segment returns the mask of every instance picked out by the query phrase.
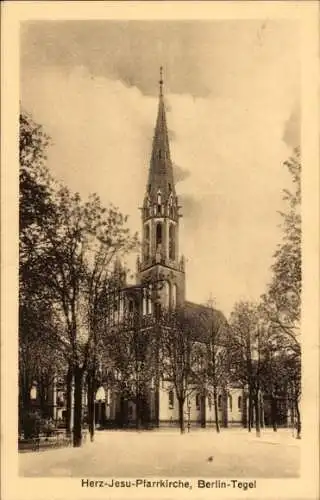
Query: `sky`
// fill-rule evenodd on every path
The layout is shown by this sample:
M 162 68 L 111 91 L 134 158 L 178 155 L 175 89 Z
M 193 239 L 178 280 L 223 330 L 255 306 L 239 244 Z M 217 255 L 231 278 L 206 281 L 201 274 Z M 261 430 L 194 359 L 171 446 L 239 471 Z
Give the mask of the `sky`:
M 163 66 L 167 117 L 177 190 L 183 214 L 180 232 L 180 250 L 186 257 L 186 287 L 188 300 L 204 303 L 212 296 L 217 307 L 228 315 L 237 301 L 244 300 L 258 300 L 269 282 L 273 254 L 281 238 L 279 210 L 283 209 L 282 189 L 290 186 L 290 176 L 282 164 L 300 143 L 300 80 L 299 33 L 293 21 L 259 20 L 194 21 L 58 21 L 24 22 L 21 26 L 20 96 L 22 105 L 53 139 L 48 154 L 48 165 L 54 176 L 84 197 L 93 192 L 97 193 L 105 204 L 113 203 L 129 216 L 130 228 L 140 232 L 140 211 L 146 184 L 158 102 L 159 66 Z M 135 260 L 135 256 L 128 260 L 129 265 Z

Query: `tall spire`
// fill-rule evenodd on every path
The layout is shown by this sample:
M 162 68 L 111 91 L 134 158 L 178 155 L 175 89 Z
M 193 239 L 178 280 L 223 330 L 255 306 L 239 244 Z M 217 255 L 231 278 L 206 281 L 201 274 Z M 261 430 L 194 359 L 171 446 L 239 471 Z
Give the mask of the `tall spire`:
M 174 192 L 174 183 L 172 162 L 171 160 L 167 126 L 166 117 L 166 113 L 163 92 L 163 68 L 160 66 L 159 95 L 159 100 L 157 120 L 154 134 L 150 165 L 148 183 L 148 190 L 151 195 L 155 195 L 159 189 L 164 197 L 169 196 L 170 192 Z
M 163 94 L 163 68 L 161 65 L 160 70 L 160 76 L 159 85 L 160 91 L 159 89 L 159 94 L 162 98 Z

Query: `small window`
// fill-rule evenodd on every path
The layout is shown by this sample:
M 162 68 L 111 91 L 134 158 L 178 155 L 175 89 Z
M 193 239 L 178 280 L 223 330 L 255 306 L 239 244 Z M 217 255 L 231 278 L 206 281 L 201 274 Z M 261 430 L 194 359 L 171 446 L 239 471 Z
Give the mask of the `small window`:
M 161 244 L 162 242 L 162 224 L 160 223 L 158 223 L 156 227 L 156 244 L 157 246 Z
M 231 412 L 232 410 L 232 397 L 230 394 L 228 397 L 229 403 L 229 408 Z
M 176 259 L 175 258 L 175 228 L 174 224 L 170 224 L 169 231 L 169 258 L 172 260 Z
M 208 406 L 210 412 L 212 409 L 212 396 L 210 393 L 208 396 Z
M 218 408 L 221 409 L 222 407 L 222 395 L 219 395 L 218 398 Z
M 162 192 L 158 191 L 157 196 L 157 214 L 160 215 L 161 215 L 162 201 L 161 197 L 161 193 Z
M 174 392 L 175 391 L 171 390 L 169 392 L 169 409 L 173 409 L 174 407 Z
M 199 410 L 200 410 L 200 395 L 198 392 L 196 395 L 196 409 Z
M 242 398 L 240 395 L 238 398 L 238 409 L 241 410 L 242 406 Z
M 155 314 L 157 319 L 159 319 L 161 315 L 161 304 L 159 303 L 155 303 Z

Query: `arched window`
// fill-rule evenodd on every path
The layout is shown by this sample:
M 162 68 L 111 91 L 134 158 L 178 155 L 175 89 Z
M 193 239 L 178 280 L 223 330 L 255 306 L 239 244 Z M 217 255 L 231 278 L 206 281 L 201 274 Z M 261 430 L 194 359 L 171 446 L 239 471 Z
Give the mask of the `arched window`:
M 157 214 L 160 215 L 161 215 L 162 202 L 161 195 L 160 189 L 157 193 Z
M 148 314 L 147 307 L 148 307 L 147 300 L 147 296 L 144 289 L 143 293 L 142 302 L 142 314 L 144 315 Z
M 200 395 L 198 392 L 196 395 L 196 409 L 199 410 L 200 410 Z
M 152 287 L 150 284 L 147 290 L 147 314 L 151 314 L 152 312 L 152 298 L 151 300 L 152 292 Z
M 171 307 L 174 309 L 176 307 L 177 303 L 177 286 L 176 284 L 172 284 L 171 287 Z
M 242 398 L 240 395 L 238 398 L 238 409 L 241 410 L 242 408 Z
M 95 397 L 96 401 L 105 401 L 106 399 L 106 394 L 105 390 L 103 386 L 100 386 L 97 391 Z
M 134 304 L 132 299 L 129 299 L 128 307 L 129 311 L 129 313 L 133 313 L 134 309 Z
M 173 197 L 171 192 L 169 199 L 169 214 L 172 218 L 173 216 Z
M 157 246 L 162 244 L 162 225 L 159 221 L 156 226 L 156 246 Z
M 231 412 L 232 410 L 232 395 L 229 394 L 228 398 L 229 402 L 229 408 Z
M 145 260 L 149 260 L 150 254 L 150 228 L 148 224 L 147 223 L 144 227 L 144 254 Z
M 221 409 L 222 407 L 222 395 L 219 395 L 218 398 L 218 408 Z
M 173 409 L 174 407 L 174 391 L 172 390 L 170 390 L 168 395 L 169 403 L 169 409 Z
M 171 260 L 175 260 L 175 228 L 174 224 L 170 224 L 169 231 L 169 259 Z
M 161 316 L 161 304 L 159 303 L 155 303 L 154 308 L 155 315 L 157 320 L 159 320 Z
M 162 302 L 165 308 L 169 308 L 170 292 L 170 286 L 168 282 L 164 280 L 161 292 L 162 298 Z

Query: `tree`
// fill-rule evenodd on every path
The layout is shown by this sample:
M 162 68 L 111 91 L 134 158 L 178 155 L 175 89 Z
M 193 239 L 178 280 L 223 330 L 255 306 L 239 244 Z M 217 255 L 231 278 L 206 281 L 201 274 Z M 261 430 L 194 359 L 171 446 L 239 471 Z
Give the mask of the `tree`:
M 110 272 L 110 264 L 117 254 L 128 251 L 136 244 L 136 237 L 131 237 L 126 226 L 127 218 L 116 208 L 112 206 L 107 210 L 102 206 L 99 197 L 93 194 L 86 203 L 82 202 L 78 193 L 72 194 L 64 187 L 56 192 L 55 201 L 56 208 L 54 224 L 43 222 L 43 235 L 46 248 L 46 258 L 43 262 L 44 266 L 49 267 L 48 285 L 53 293 L 55 302 L 64 326 L 60 333 L 60 345 L 65 351 L 74 381 L 74 407 L 73 440 L 74 446 L 80 446 L 82 438 L 82 397 L 84 376 L 92 359 L 101 329 L 101 299 L 106 289 Z
M 236 304 L 230 318 L 230 323 L 232 334 L 232 355 L 233 375 L 236 381 L 240 381 L 244 389 L 248 388 L 248 429 L 250 432 L 253 424 L 253 413 L 255 413 L 256 433 L 260 437 L 261 419 L 261 409 L 262 403 L 261 399 L 262 379 L 262 374 L 264 370 L 265 360 L 265 353 L 267 342 L 267 330 L 262 322 L 259 307 L 257 304 L 246 302 L 241 302 Z
M 207 392 L 213 395 L 216 431 L 220 432 L 218 405 L 218 391 L 221 390 L 224 392 L 224 409 L 226 410 L 228 402 L 226 401 L 227 397 L 227 390 L 229 375 L 230 364 L 229 353 L 229 330 L 227 322 L 225 318 L 221 312 L 214 309 L 210 301 L 207 307 L 203 308 L 199 315 L 199 327 L 203 343 L 205 360 L 203 374 L 206 380 Z M 224 421 L 226 426 L 227 415 L 224 415 Z
M 177 308 L 176 310 L 165 312 L 163 316 L 163 325 L 161 329 L 160 346 L 160 362 L 163 379 L 171 382 L 174 386 L 178 402 L 179 412 L 179 424 L 181 435 L 185 432 L 184 408 L 185 402 L 194 390 L 195 386 L 194 355 L 193 353 L 194 343 L 197 338 L 196 328 L 196 324 L 193 317 L 183 308 Z
M 19 179 L 19 276 L 19 398 L 20 422 L 30 405 L 30 391 L 34 381 L 37 380 L 40 394 L 40 401 L 43 412 L 47 411 L 46 406 L 46 390 L 54 378 L 53 361 L 59 359 L 57 339 L 57 324 L 47 287 L 46 270 L 41 264 L 46 251 L 41 238 L 42 220 L 52 220 L 54 209 L 52 198 L 53 184 L 45 164 L 46 150 L 50 140 L 40 125 L 36 124 L 26 112 L 21 111 L 20 116 L 19 153 L 20 166 Z
M 297 434 L 300 438 L 301 428 L 301 422 L 299 406 L 301 391 L 301 356 L 300 333 L 301 297 L 301 181 L 301 171 L 300 150 L 296 149 L 292 157 L 284 163 L 291 176 L 292 182 L 292 190 L 284 189 L 283 198 L 287 205 L 286 211 L 280 213 L 282 220 L 283 237 L 274 255 L 274 262 L 272 266 L 272 278 L 266 293 L 263 297 L 263 305 L 265 313 L 272 326 L 274 336 L 280 348 L 288 353 L 286 366 L 292 368 L 288 371 L 292 374 L 291 392 L 297 417 Z

